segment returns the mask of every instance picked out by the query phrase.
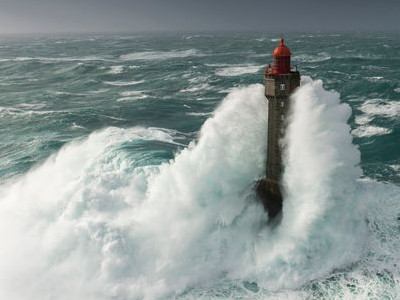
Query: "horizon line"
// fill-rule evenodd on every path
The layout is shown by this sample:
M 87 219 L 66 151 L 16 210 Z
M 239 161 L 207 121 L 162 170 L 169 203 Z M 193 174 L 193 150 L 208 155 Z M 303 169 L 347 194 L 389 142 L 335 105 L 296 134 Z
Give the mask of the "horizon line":
M 259 33 L 276 34 L 280 36 L 282 33 L 287 34 L 316 33 L 340 33 L 344 34 L 349 33 L 400 33 L 399 29 L 378 30 L 364 29 L 356 29 L 336 30 L 332 29 L 320 30 L 289 30 L 282 32 L 282 30 L 272 30 L 250 29 L 227 29 L 205 30 L 174 30 L 164 29 L 156 30 L 151 29 L 147 30 L 136 30 L 128 31 L 124 30 L 96 31 L 62 31 L 46 32 L 42 31 L 12 32 L 0 32 L 0 36 L 11 36 L 44 35 L 69 35 L 92 34 L 101 34 L 105 35 L 114 34 L 164 34 L 162 33 L 169 34 L 173 33 L 176 34 L 204 34 L 227 33 Z

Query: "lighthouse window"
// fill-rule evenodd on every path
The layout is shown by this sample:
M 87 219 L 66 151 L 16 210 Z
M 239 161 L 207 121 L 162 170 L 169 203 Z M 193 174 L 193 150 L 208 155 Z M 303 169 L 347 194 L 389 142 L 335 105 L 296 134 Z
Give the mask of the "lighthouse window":
M 280 84 L 280 88 L 282 92 L 283 91 L 285 90 L 285 84 Z
M 282 122 L 284 119 L 284 115 L 282 113 L 281 118 Z
M 284 101 L 281 101 L 281 107 L 284 107 L 285 104 Z

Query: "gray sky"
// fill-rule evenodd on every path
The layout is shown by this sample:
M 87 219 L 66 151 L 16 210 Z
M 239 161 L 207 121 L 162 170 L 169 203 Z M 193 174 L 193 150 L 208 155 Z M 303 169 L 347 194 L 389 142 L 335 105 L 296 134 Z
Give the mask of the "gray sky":
M 287 32 L 291 31 L 324 30 L 336 31 L 345 30 L 400 30 L 400 0 L 338 0 L 334 1 L 320 0 L 204 0 L 27 0 L 0 0 L 0 33 L 64 32 L 74 32 L 141 31 L 145 30 L 200 31 L 227 30 L 254 30 Z

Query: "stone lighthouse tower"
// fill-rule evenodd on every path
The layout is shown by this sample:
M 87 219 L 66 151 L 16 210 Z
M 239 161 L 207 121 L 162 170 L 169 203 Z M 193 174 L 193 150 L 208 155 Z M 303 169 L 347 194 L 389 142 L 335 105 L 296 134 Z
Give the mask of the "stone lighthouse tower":
M 273 63 L 267 66 L 264 76 L 265 88 L 265 93 L 268 103 L 268 140 L 266 170 L 266 178 L 260 181 L 257 189 L 263 203 L 264 207 L 268 212 L 270 218 L 274 217 L 282 210 L 282 188 L 280 183 L 283 170 L 281 140 L 285 133 L 286 121 L 290 105 L 290 96 L 295 89 L 300 85 L 300 75 L 298 71 L 291 68 L 291 52 L 284 42 L 282 37 L 278 46 L 273 53 Z

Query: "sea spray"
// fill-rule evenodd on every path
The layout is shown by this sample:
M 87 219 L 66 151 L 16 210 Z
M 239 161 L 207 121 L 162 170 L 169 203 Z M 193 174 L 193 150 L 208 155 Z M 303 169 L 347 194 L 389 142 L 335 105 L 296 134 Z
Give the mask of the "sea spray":
M 285 286 L 293 289 L 306 282 L 324 275 L 336 268 L 340 268 L 358 260 L 363 252 L 366 233 L 364 205 L 363 199 L 358 196 L 358 185 L 356 181 L 361 174 L 359 150 L 353 145 L 349 126 L 346 122 L 351 115 L 350 106 L 341 103 L 338 93 L 324 90 L 320 80 L 313 81 L 309 78 L 303 76 L 302 85 L 292 97 L 292 107 L 286 134 L 283 142 L 285 171 L 283 177 L 285 197 L 282 222 L 276 233 L 276 244 L 271 246 L 270 255 L 266 255 L 267 268 L 277 275 L 267 281 L 269 286 L 277 280 L 278 288 Z M 272 261 L 272 267 L 268 266 Z
M 135 157 L 127 157 L 119 145 L 133 140 L 154 139 L 173 144 L 174 136 L 164 131 L 146 128 L 121 129 L 109 128 L 92 134 L 85 140 L 68 144 L 43 164 L 0 189 L 0 222 L 4 244 L 0 249 L 0 297 L 11 300 L 52 298 L 63 299 L 151 299 L 179 295 L 187 298 L 230 281 L 242 295 L 252 298 L 274 296 L 282 288 L 295 289 L 338 268 L 357 262 L 363 252 L 365 229 L 362 189 L 356 180 L 360 174 L 358 150 L 351 143 L 350 128 L 345 124 L 350 115 L 349 107 L 340 103 L 338 93 L 324 91 L 321 81 L 306 80 L 294 96 L 293 112 L 283 144 L 285 148 L 285 173 L 283 179 L 286 193 L 281 224 L 273 228 L 267 225 L 267 217 L 253 190 L 254 183 L 265 171 L 267 108 L 262 85 L 253 85 L 233 90 L 204 124 L 200 132 L 198 141 L 178 153 L 174 159 L 159 166 L 135 167 Z M 252 282 L 263 290 L 256 296 L 252 291 L 249 296 L 240 286 L 242 282 Z
M 0 265 L 5 275 L 0 282 L 2 297 L 9 299 L 39 299 L 56 295 L 58 299 L 99 299 L 111 297 L 142 298 L 153 298 L 181 292 L 197 284 L 211 284 L 230 269 L 235 269 L 237 274 L 251 256 L 252 242 L 266 217 L 259 203 L 254 200 L 252 186 L 255 178 L 260 177 L 264 169 L 266 114 L 266 106 L 261 84 L 234 90 L 204 125 L 198 141 L 179 153 L 174 160 L 155 169 L 132 169 L 133 162 L 118 151 L 119 144 L 137 139 L 155 139 L 173 143 L 169 135 L 153 129 L 123 129 L 111 128 L 91 134 L 86 140 L 69 143 L 43 164 L 17 179 L 13 184 L 1 187 L 1 227 L 6 234 L 7 246 L 3 246 Z
M 266 144 L 265 134 L 266 126 L 266 105 L 261 84 L 235 90 L 229 94 L 211 118 L 206 121 L 201 130 L 199 140 L 180 153 L 172 163 L 161 166 L 160 173 L 150 180 L 147 202 L 140 214 L 141 223 L 153 231 L 148 233 L 149 250 L 154 254 L 148 271 L 153 272 L 157 265 L 159 274 L 154 274 L 158 282 L 164 282 L 178 290 L 182 290 L 196 283 L 205 282 L 212 283 L 228 270 L 238 272 L 245 267 L 244 259 L 248 257 L 261 220 L 266 219 L 261 206 L 254 198 L 254 180 L 263 174 Z M 156 291 L 157 286 L 154 282 L 152 292 Z
M 122 129 L 110 127 L 104 130 L 92 133 L 88 138 L 69 143 L 42 164 L 10 183 L 0 187 L 0 230 L 3 242 L 0 248 L 0 299 L 41 299 L 45 298 L 70 299 L 103 299 L 112 292 L 108 291 L 109 285 L 104 279 L 104 273 L 121 274 L 121 269 L 129 267 L 130 251 L 126 226 L 131 227 L 130 208 L 139 204 L 146 189 L 146 182 L 143 177 L 147 170 L 132 171 L 133 159 L 128 157 L 118 149 L 120 144 L 136 140 L 155 140 L 171 143 L 174 138 L 166 131 L 153 128 L 140 128 Z M 125 191 L 130 185 L 135 186 L 136 195 L 126 196 Z M 112 250 L 119 251 L 120 256 L 116 257 Z M 111 259 L 113 268 L 109 267 Z

